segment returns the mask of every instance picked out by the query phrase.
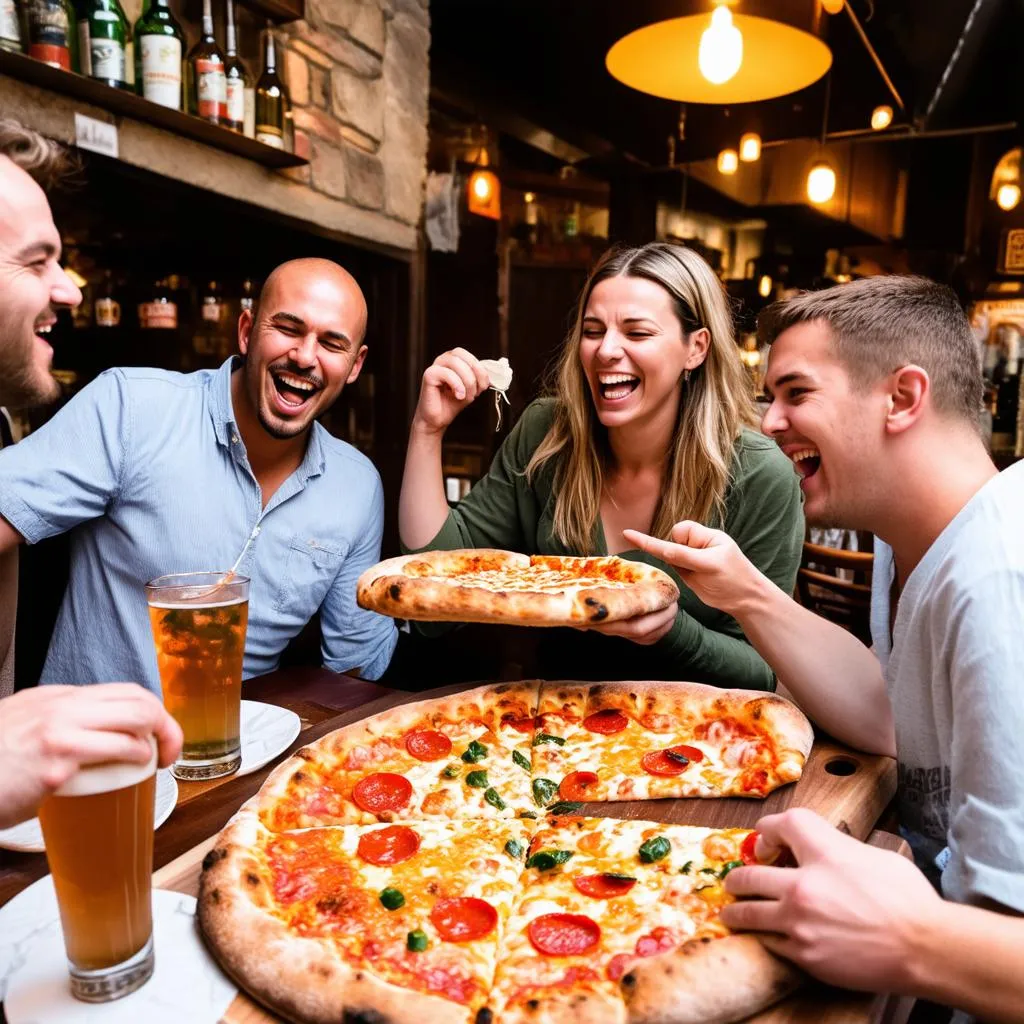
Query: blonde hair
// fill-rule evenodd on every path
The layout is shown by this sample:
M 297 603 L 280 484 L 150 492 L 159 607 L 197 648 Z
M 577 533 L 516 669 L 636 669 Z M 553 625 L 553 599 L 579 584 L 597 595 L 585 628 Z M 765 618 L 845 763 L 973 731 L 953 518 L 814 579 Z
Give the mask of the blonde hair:
M 5 156 L 27 173 L 44 189 L 49 189 L 60 183 L 76 170 L 76 165 L 63 146 L 10 118 L 2 118 L 0 122 L 0 156 Z
M 548 389 L 556 397 L 554 421 L 525 469 L 528 482 L 549 461 L 556 458 L 554 532 L 560 542 L 584 553 L 592 548 L 594 528 L 599 518 L 604 477 L 612 458 L 606 430 L 597 418 L 579 355 L 584 315 L 592 291 L 601 281 L 622 275 L 650 280 L 668 290 L 685 335 L 707 327 L 711 339 L 704 362 L 692 371 L 689 381 L 680 383 L 683 393 L 662 489 L 650 532 L 666 539 L 673 525 L 683 519 L 720 524 L 724 515 L 725 496 L 730 479 L 734 445 L 743 427 L 757 424 L 752 388 L 744 372 L 735 340 L 728 296 L 708 264 L 693 250 L 665 243 L 650 243 L 642 247 L 609 250 L 598 261 L 583 288 L 572 327 L 551 376 Z

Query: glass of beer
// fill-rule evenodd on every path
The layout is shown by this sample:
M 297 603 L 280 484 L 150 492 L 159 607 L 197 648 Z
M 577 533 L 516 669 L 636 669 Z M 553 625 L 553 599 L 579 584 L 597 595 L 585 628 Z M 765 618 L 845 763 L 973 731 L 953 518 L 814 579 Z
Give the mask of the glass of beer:
M 151 892 L 157 752 L 154 740 L 149 764 L 107 763 L 85 767 L 42 803 L 39 813 L 47 856 L 57 896 L 73 996 L 95 1004 L 115 1000 L 135 991 L 149 979 L 154 969 Z
M 165 707 L 181 726 L 184 736 L 182 751 L 171 772 L 180 779 L 192 781 L 217 778 L 235 772 L 241 764 L 240 725 L 241 682 L 248 613 L 249 578 L 220 571 L 165 575 L 145 584 Z

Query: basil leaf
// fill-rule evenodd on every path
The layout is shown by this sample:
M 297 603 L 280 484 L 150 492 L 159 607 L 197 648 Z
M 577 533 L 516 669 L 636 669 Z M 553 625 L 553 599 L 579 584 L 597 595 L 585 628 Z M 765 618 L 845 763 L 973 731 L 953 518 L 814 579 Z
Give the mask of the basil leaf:
M 466 751 L 461 755 L 461 759 L 467 763 L 476 763 L 487 756 L 487 747 L 473 739 L 468 746 Z
M 522 810 L 518 813 L 517 817 L 521 819 L 537 819 L 538 816 L 537 813 L 529 810 Z
M 516 860 L 520 859 L 525 849 L 522 843 L 515 839 L 509 839 L 504 846 L 504 852 L 512 858 Z
M 652 863 L 661 859 L 668 855 L 671 850 L 671 844 L 667 838 L 660 836 L 656 836 L 644 842 L 639 849 L 639 858 L 644 863 Z
M 535 868 L 541 871 L 547 871 L 565 863 L 573 857 L 573 851 L 554 849 L 552 850 L 541 850 L 529 857 L 526 863 L 526 868 Z
M 379 898 L 382 905 L 389 911 L 397 910 L 405 904 L 405 898 L 402 892 L 395 888 L 387 887 L 380 891 Z
M 498 810 L 504 810 L 508 806 L 505 802 L 494 788 L 487 788 L 484 794 L 484 799 Z
M 728 875 L 731 870 L 738 867 L 742 867 L 744 862 L 740 860 L 734 860 L 726 863 L 722 868 L 718 876 L 720 879 L 724 879 Z
M 608 879 L 620 881 L 628 881 L 633 882 L 637 881 L 636 877 L 630 875 L 610 872 L 606 872 L 601 876 Z
M 544 744 L 555 744 L 559 746 L 564 746 L 566 742 L 565 738 L 545 733 L 538 733 L 533 740 L 533 746 Z
M 534 800 L 537 805 L 544 808 L 553 798 L 557 792 L 558 788 L 558 784 L 549 779 L 543 778 L 535 778 L 532 783 L 532 788 Z
M 690 759 L 683 755 L 673 751 L 670 749 L 664 749 L 664 754 L 671 759 L 684 766 L 689 765 Z
M 692 866 L 692 860 L 687 862 L 680 868 L 679 873 L 682 874 L 689 874 Z
M 451 779 L 452 778 L 457 778 L 461 773 L 461 766 L 454 764 L 449 764 L 442 773 L 443 777 Z
M 525 757 L 519 750 L 514 750 L 512 756 L 514 763 L 528 773 L 530 773 L 532 769 L 530 760 Z
M 718 875 L 717 869 L 705 867 L 700 869 L 698 873 L 708 874 L 716 876 Z
M 482 788 L 486 789 L 489 785 L 487 770 L 476 770 L 468 773 L 465 780 L 467 785 L 477 788 Z
M 546 809 L 548 814 L 559 815 L 575 814 L 583 805 L 581 802 L 569 801 L 561 801 L 552 805 Z
M 419 929 L 408 932 L 407 939 L 407 950 L 415 952 L 421 952 L 426 950 L 428 946 L 428 938 L 425 932 Z

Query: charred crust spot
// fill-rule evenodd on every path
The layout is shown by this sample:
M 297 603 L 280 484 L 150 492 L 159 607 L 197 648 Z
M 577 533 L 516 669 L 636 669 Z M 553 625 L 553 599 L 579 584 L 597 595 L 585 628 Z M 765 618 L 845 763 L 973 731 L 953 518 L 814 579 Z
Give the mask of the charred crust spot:
M 208 902 L 218 905 L 220 901 L 220 894 L 218 889 L 212 889 L 208 894 Z
M 295 756 L 307 761 L 311 761 L 315 759 L 315 754 L 311 747 L 305 746 L 297 750 L 293 756 Z
M 759 720 L 762 716 L 762 709 L 759 705 L 752 713 L 751 717 L 755 720 Z
M 333 973 L 332 969 L 327 964 L 319 964 L 314 967 L 313 970 L 315 974 L 324 979 L 329 979 Z
M 379 1011 L 371 1009 L 367 1009 L 351 1010 L 346 1008 L 343 1012 L 341 1019 L 341 1024 L 391 1024 L 391 1020 Z
M 215 848 L 207 853 L 202 862 L 202 869 L 205 871 L 209 870 L 227 856 L 227 851 L 222 848 Z
M 260 885 L 260 879 L 254 872 L 247 872 L 245 876 L 245 880 L 248 885 L 254 887 Z
M 626 973 L 621 979 L 620 983 L 623 988 L 631 989 L 635 986 L 636 980 L 635 975 L 631 973 Z
M 307 775 L 300 769 L 293 773 L 291 780 L 294 783 L 302 783 L 307 779 Z
M 397 583 L 393 583 L 389 588 L 389 593 L 392 600 L 399 600 L 401 593 L 401 584 Z
M 607 608 L 603 603 L 596 599 L 588 596 L 585 600 L 585 604 L 594 609 L 588 618 L 593 622 L 598 622 L 603 620 L 608 617 L 609 613 Z
M 493 1012 L 487 1007 L 481 1007 L 478 1011 L 475 1020 L 475 1024 L 492 1024 L 493 1020 Z
M 525 1004 L 527 1009 L 534 1012 L 538 1009 L 540 1005 L 539 1000 L 535 999 L 530 999 Z
M 360 971 L 355 973 L 354 978 L 355 982 L 361 982 L 364 977 L 363 973 Z

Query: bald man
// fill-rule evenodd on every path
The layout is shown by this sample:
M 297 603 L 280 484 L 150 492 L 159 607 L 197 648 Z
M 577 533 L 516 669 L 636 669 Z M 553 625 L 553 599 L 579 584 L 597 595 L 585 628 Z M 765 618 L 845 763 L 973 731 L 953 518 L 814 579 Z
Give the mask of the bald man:
M 358 376 L 366 356 L 367 305 L 358 284 L 343 268 L 329 261 L 309 259 L 282 264 L 269 276 L 254 310 L 242 312 L 237 329 L 240 353 L 215 370 L 181 374 L 155 369 L 117 368 L 103 372 L 41 429 L 0 455 L 0 552 L 22 541 L 32 543 L 74 528 L 70 577 L 40 681 L 85 684 L 99 680 L 138 679 L 159 695 L 160 687 L 143 583 L 172 572 L 228 569 L 245 552 L 238 570 L 251 579 L 248 628 L 243 673 L 245 678 L 274 670 L 285 646 L 319 611 L 324 666 L 375 680 L 386 670 L 398 637 L 392 620 L 358 608 L 354 588 L 360 573 L 379 559 L 383 519 L 383 495 L 379 475 L 366 457 L 315 422 Z

